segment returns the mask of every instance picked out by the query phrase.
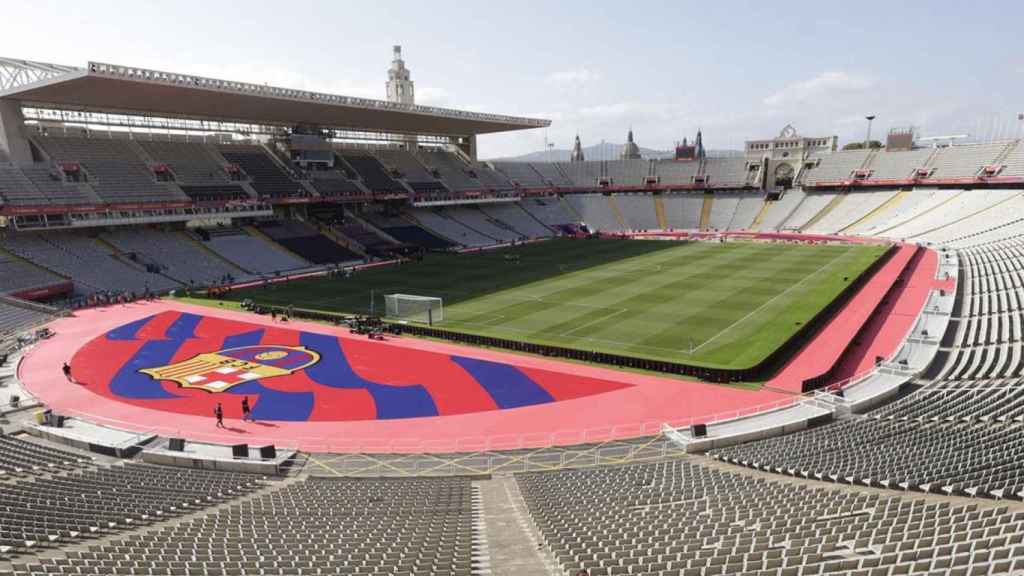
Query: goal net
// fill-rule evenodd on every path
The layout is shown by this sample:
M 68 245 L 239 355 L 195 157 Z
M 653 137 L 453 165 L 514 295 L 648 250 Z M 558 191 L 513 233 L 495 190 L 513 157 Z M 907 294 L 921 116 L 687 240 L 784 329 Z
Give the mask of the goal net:
M 390 294 L 385 296 L 386 316 L 420 323 L 431 324 L 444 321 L 443 298 L 404 294 Z

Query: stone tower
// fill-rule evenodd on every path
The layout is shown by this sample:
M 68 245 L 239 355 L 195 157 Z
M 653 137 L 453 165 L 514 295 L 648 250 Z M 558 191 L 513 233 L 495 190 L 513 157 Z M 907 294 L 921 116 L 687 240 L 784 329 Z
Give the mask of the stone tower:
M 401 55 L 401 46 L 396 44 L 393 48 L 393 58 L 391 66 L 388 71 L 388 80 L 386 84 L 387 98 L 388 102 L 393 102 L 405 104 L 415 104 L 414 87 L 414 83 L 410 78 L 410 71 L 406 67 Z
M 580 139 L 578 133 L 575 138 L 574 146 L 570 158 L 570 162 L 582 162 L 585 160 L 581 145 Z

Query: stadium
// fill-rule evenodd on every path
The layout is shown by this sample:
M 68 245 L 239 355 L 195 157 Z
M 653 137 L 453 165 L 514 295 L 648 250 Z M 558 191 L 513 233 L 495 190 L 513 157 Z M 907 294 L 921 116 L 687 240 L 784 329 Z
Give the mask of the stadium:
M 893 129 L 880 144 L 840 148 L 837 135 L 801 134 L 792 124 L 748 140 L 740 153 L 719 156 L 705 149 L 703 132 L 681 141 L 669 158 L 643 158 L 631 130 L 618 158 L 588 159 L 578 136 L 569 161 L 481 160 L 478 136 L 547 128 L 550 120 L 415 104 L 413 82 L 396 45 L 384 101 L 101 62 L 75 66 L 0 57 L 0 574 L 236 575 L 250 574 L 613 575 L 1009 574 L 1024 570 L 1024 340 L 1024 143 L 1014 137 L 976 143 L 922 138 L 911 129 Z

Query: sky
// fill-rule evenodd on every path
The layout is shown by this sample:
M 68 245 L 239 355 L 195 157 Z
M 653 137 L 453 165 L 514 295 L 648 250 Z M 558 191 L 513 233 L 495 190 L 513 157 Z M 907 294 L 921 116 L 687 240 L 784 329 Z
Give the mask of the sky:
M 511 156 L 544 149 L 545 140 L 566 149 L 577 132 L 585 145 L 622 141 L 631 127 L 640 146 L 663 150 L 700 129 L 710 149 L 741 149 L 745 140 L 774 137 L 788 123 L 807 136 L 839 135 L 841 143 L 865 138 L 867 114 L 876 115 L 872 135 L 881 137 L 892 127 L 916 126 L 922 135 L 965 134 L 981 140 L 1019 136 L 1024 128 L 1024 52 L 1018 49 L 1024 2 L 946 0 L 774 2 L 648 0 L 643 2 L 565 1 L 310 1 L 94 1 L 0 0 L 0 12 L 8 22 L 0 39 L 0 56 L 83 66 L 91 60 L 362 97 L 383 98 L 392 45 L 399 44 L 416 85 L 417 103 L 551 119 L 551 128 L 479 137 L 480 158 Z

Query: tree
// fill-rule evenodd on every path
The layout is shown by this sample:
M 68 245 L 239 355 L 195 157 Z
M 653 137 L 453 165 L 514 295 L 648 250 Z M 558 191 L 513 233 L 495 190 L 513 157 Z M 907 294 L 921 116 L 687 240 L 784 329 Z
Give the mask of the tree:
M 843 146 L 842 150 L 846 151 L 851 150 L 860 150 L 864 148 L 864 144 L 861 140 L 857 142 L 852 142 L 848 143 Z M 883 148 L 883 144 L 879 141 L 875 140 L 871 140 L 869 143 L 869 147 L 872 149 L 879 149 Z

